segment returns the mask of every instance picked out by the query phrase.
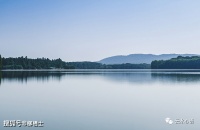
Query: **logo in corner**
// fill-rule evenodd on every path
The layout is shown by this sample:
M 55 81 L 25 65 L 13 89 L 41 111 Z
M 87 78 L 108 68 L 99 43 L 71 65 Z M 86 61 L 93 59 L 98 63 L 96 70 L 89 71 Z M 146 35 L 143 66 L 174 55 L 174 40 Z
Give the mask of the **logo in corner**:
M 172 123 L 173 125 L 173 120 L 169 118 L 165 118 L 165 121 L 166 123 L 171 125 Z

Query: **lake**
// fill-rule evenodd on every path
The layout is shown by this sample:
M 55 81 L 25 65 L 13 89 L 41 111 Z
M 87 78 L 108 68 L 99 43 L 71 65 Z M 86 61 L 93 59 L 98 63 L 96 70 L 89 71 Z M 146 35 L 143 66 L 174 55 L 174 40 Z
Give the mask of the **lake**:
M 0 71 L 0 119 L 1 123 L 0 130 L 20 130 L 24 129 L 61 130 L 200 130 L 200 70 L 66 70 L 52 71 L 45 70 L 41 71 Z M 43 127 L 28 126 L 4 127 L 5 123 L 12 121 L 15 122 L 16 120 L 21 121 L 25 124 L 32 121 L 44 122 Z

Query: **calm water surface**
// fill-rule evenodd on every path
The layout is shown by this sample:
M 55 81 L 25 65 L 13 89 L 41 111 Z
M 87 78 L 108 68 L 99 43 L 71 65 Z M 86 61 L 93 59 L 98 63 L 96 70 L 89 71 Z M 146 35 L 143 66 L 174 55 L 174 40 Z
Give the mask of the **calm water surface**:
M 1 122 L 0 130 L 21 130 L 28 129 L 57 130 L 200 130 L 200 70 L 72 70 L 70 71 L 4 71 L 0 72 L 0 124 Z M 13 128 L 3 127 L 3 120 L 15 120 L 38 121 L 44 121 L 44 127 L 40 128 L 17 127 Z M 194 124 L 174 124 L 170 125 L 165 122 L 165 118 L 170 117 L 174 121 L 177 119 L 194 119 Z

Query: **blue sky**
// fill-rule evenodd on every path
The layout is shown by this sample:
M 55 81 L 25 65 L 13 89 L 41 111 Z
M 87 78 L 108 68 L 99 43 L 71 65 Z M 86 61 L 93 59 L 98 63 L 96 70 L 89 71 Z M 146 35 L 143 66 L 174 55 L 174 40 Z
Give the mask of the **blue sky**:
M 66 61 L 97 61 L 103 58 L 115 55 L 124 55 L 136 53 L 150 53 L 154 54 L 171 53 L 191 53 L 199 54 L 200 42 L 200 1 L 198 0 L 0 0 L 0 54 L 5 57 L 10 57 L 27 56 L 33 58 L 41 57 L 56 58 L 60 58 Z

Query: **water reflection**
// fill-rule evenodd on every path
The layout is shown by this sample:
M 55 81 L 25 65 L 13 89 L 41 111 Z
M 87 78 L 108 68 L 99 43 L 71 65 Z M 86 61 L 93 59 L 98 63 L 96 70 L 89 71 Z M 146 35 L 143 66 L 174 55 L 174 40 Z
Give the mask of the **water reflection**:
M 60 81 L 62 76 L 66 74 L 62 73 L 60 73 L 49 71 L 0 71 L 0 84 L 5 81 L 5 82 L 9 82 L 16 81 L 23 83 L 26 83 L 31 80 L 40 81 L 44 81 L 42 82 L 50 80 L 53 80 L 51 79 Z
M 169 82 L 200 82 L 200 74 L 192 74 L 188 73 L 190 74 L 184 74 L 186 73 L 182 74 L 177 73 L 179 74 L 168 74 L 162 73 L 164 74 L 158 73 L 152 73 L 151 75 L 153 79 L 158 80 L 162 82 L 166 82 L 164 81 Z
M 197 73 L 197 74 L 192 73 L 192 74 L 188 72 L 189 73 L 164 73 L 166 72 L 158 73 L 153 72 L 149 73 L 143 73 L 140 72 L 136 73 L 116 73 L 110 74 L 112 73 L 107 73 L 103 74 L 104 78 L 111 80 L 115 82 L 127 82 L 137 84 L 135 83 L 141 84 L 145 83 L 148 84 L 158 82 L 178 83 L 186 83 L 200 82 L 200 74 Z
M 27 83 L 27 82 L 32 80 L 37 81 L 43 81 L 41 82 L 52 80 L 56 80 L 60 81 L 64 79 L 63 77 L 70 76 L 82 76 L 86 77 L 87 76 L 98 77 L 115 82 L 119 82 L 140 83 L 144 83 L 165 82 L 169 82 L 174 83 L 179 82 L 177 83 L 190 82 L 200 82 L 200 71 L 198 70 L 77 70 L 73 71 L 0 71 L 0 85 L 4 82 L 8 82 L 17 81 L 23 83 Z

